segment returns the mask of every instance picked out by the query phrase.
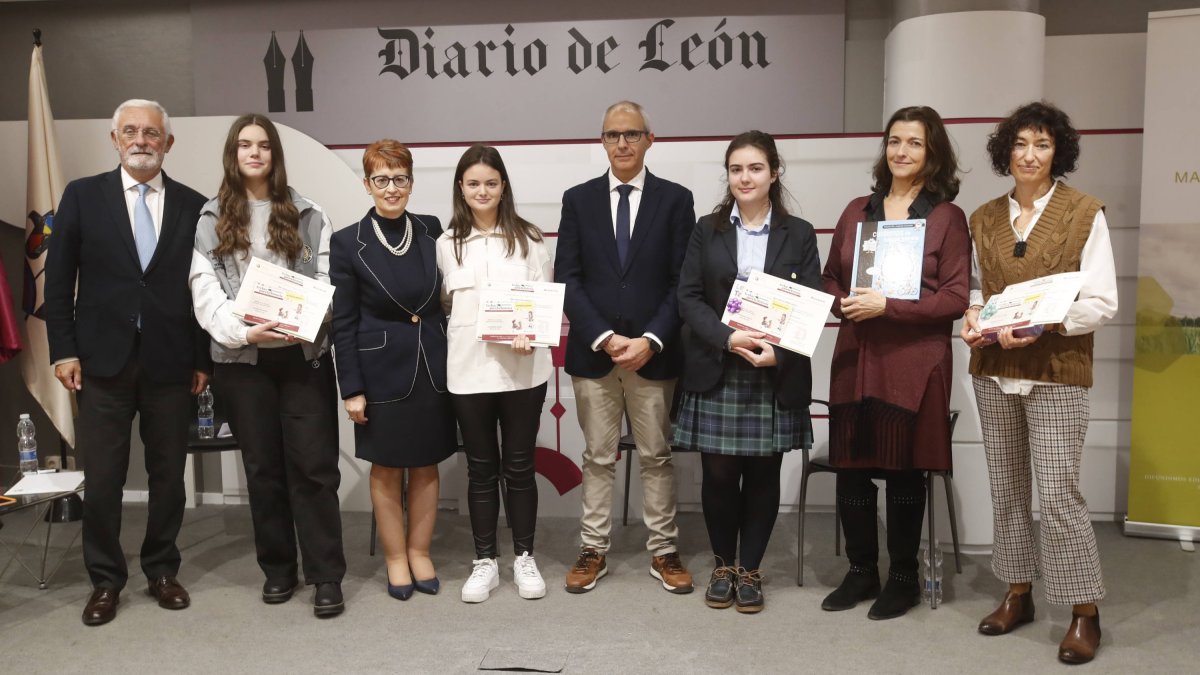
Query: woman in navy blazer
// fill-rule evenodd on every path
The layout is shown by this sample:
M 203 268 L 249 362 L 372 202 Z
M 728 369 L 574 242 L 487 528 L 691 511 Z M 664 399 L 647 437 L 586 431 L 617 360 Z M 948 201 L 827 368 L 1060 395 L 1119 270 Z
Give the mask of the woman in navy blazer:
M 333 329 L 338 380 L 348 417 L 355 423 L 356 457 L 371 462 L 370 492 L 386 561 L 389 595 L 406 601 L 415 590 L 435 595 L 440 587 L 429 551 L 434 529 L 439 488 L 438 463 L 456 451 L 456 432 L 446 385 L 446 319 L 438 297 L 442 280 L 437 268 L 435 242 L 443 230 L 435 217 L 407 213 L 406 208 L 413 186 L 411 152 L 396 140 L 384 139 L 371 144 L 363 154 L 364 185 L 376 204 L 360 221 L 335 233 L 331 239 L 330 276 L 336 288 L 333 305 Z M 407 533 L 401 494 L 405 470 L 409 472 Z
M 755 613 L 763 608 L 760 565 L 779 510 L 782 453 L 802 445 L 809 430 L 807 410 L 811 392 L 811 371 L 809 358 L 766 343 L 763 333 L 735 330 L 720 321 L 734 282 L 757 270 L 813 289 L 820 286 L 820 268 L 814 226 L 787 213 L 781 177 L 784 168 L 773 138 L 761 131 L 750 131 L 733 138 L 724 157 L 729 191 L 713 213 L 700 219 L 692 235 L 681 272 L 678 294 L 685 350 L 684 390 L 673 445 L 702 453 L 702 505 L 715 563 L 705 597 L 708 606 L 723 609 L 736 604 L 738 612 Z

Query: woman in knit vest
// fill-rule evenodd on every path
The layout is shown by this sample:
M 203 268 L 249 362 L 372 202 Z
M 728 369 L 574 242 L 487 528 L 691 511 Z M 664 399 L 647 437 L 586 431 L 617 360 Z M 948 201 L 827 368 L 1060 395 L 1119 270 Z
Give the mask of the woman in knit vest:
M 1096 602 L 1105 596 L 1094 533 L 1079 485 L 1081 456 L 1089 418 L 1089 389 L 1092 385 L 1093 332 L 1117 312 L 1117 292 L 1113 258 L 1102 202 L 1061 182 L 1061 178 L 1075 169 L 1079 153 L 1079 136 L 1065 113 L 1046 103 L 1029 103 L 999 123 L 987 146 L 995 174 L 1013 176 L 1013 191 L 983 205 L 970 218 L 974 248 L 971 301 L 962 329 L 962 338 L 972 349 L 971 366 L 988 464 L 994 516 L 993 573 L 1010 587 L 999 607 L 979 624 L 980 633 L 1000 636 L 1033 619 L 1032 580 L 1043 577 L 1047 601 L 1053 604 L 1073 606 L 1073 619 L 1057 655 L 1062 662 L 1083 663 L 1093 659 L 1101 635 Z M 1048 327 L 1043 333 L 1023 335 L 1006 328 L 994 343 L 985 339 L 978 330 L 979 312 L 989 297 L 1013 283 L 1069 271 L 1083 271 L 1084 283 L 1062 324 Z M 1035 546 L 1031 513 L 1031 455 L 1039 492 L 1042 531 Z
M 863 600 L 878 597 L 867 615 L 874 620 L 900 617 L 919 602 L 918 558 L 925 501 L 925 471 L 950 469 L 952 460 L 948 416 L 952 370 L 951 336 L 954 322 L 967 307 L 971 244 L 963 211 L 951 203 L 959 189 L 956 157 L 939 114 L 927 106 L 900 108 L 889 121 L 873 174 L 872 194 L 852 200 L 837 223 L 824 273 L 825 290 L 836 297 L 832 312 L 841 320 L 830 371 L 830 461 L 837 469 L 837 500 L 850 568 L 841 585 L 824 599 L 821 607 L 828 611 L 850 610 Z M 918 300 L 891 299 L 870 288 L 859 288 L 853 279 L 857 228 L 858 222 L 922 219 L 926 222 Z M 887 584 L 879 588 L 876 477 L 887 481 L 887 544 L 890 561 Z

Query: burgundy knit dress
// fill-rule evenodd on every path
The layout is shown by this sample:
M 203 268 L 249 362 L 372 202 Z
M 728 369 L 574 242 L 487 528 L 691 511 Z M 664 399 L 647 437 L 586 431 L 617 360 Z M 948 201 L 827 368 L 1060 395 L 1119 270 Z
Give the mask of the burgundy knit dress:
M 888 299 L 884 315 L 856 323 L 841 316 L 839 301 L 851 292 L 856 228 L 860 221 L 885 220 L 882 193 L 857 198 L 848 205 L 837 224 L 823 276 L 824 290 L 835 296 L 833 312 L 841 320 L 830 370 L 830 463 L 840 468 L 900 470 L 949 470 L 952 466 L 951 439 L 947 423 L 952 379 L 951 337 L 954 322 L 967 310 L 970 263 L 970 237 L 964 212 L 952 203 L 934 203 L 930 194 L 921 192 L 910 207 L 909 219 L 927 219 L 920 297 L 917 301 Z

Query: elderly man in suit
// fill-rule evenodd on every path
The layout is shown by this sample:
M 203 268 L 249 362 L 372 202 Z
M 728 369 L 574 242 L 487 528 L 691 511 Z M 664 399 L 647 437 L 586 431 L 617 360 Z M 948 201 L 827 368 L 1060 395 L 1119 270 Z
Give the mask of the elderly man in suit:
M 205 197 L 166 176 L 160 168 L 174 141 L 167 112 L 156 102 L 137 99 L 123 102 L 114 113 L 110 137 L 120 159 L 119 169 L 70 182 L 61 199 L 46 263 L 45 306 L 51 360 L 62 386 L 76 393 L 80 411 L 76 423 L 78 447 L 84 457 L 86 486 L 82 529 L 84 561 L 94 588 L 82 615 L 86 626 L 111 622 L 129 573 L 120 541 L 122 493 L 128 467 L 134 413 L 140 413 L 139 433 L 144 444 L 149 492 L 147 527 L 141 550 L 141 567 L 147 578 L 149 592 L 164 609 L 188 608 L 191 598 L 176 579 L 181 557 L 175 541 L 183 518 L 187 429 L 194 407 L 192 395 L 204 390 L 211 367 L 206 343 L 193 317 L 187 278 L 197 222 Z
M 565 370 L 572 376 L 579 421 L 584 434 L 582 549 L 566 578 L 566 591 L 576 593 L 590 591 L 607 571 L 605 556 L 610 543 L 611 511 L 616 455 L 622 416 L 628 413 L 638 449 L 643 492 L 644 521 L 649 530 L 650 572 L 670 593 L 691 593 L 693 581 L 677 554 L 676 493 L 669 443 L 671 402 L 684 357 L 678 341 L 680 322 L 677 307 L 676 286 L 695 218 L 692 193 L 684 187 L 654 176 L 645 169 L 644 158 L 654 139 L 646 113 L 637 103 L 622 101 L 609 107 L 604 116 L 601 136 L 611 167 L 604 175 L 569 189 L 564 195 L 555 266 L 555 280 L 566 284 L 565 311 L 570 321 Z

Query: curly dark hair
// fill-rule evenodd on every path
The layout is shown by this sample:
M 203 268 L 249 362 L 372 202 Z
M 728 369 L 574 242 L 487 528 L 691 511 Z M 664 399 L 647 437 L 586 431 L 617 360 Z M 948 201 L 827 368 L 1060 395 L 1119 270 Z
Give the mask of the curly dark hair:
M 933 195 L 937 203 L 954 201 L 959 191 L 960 182 L 956 155 L 942 119 L 935 109 L 926 106 L 912 106 L 899 109 L 891 116 L 885 128 L 878 158 L 873 168 L 872 192 L 886 192 L 891 188 L 892 176 L 887 160 L 887 147 L 893 125 L 898 122 L 920 122 L 926 131 L 926 159 L 922 173 L 923 189 Z
M 1069 116 L 1057 107 L 1043 100 L 1022 105 L 997 124 L 995 131 L 988 136 L 987 150 L 995 175 L 1006 176 L 1011 174 L 1012 151 L 1020 132 L 1027 129 L 1044 131 L 1054 137 L 1054 155 L 1051 167 L 1051 176 L 1057 180 L 1075 171 L 1080 153 L 1080 134 L 1072 125 Z

